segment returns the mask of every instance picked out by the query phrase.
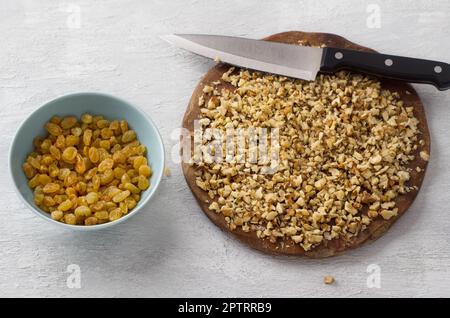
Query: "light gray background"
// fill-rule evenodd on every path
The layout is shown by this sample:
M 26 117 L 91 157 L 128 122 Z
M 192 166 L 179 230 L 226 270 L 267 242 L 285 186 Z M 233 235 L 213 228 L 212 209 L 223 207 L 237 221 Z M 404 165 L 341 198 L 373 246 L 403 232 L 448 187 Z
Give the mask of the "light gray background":
M 243 246 L 219 230 L 203 215 L 186 185 L 179 165 L 168 160 L 173 175 L 163 180 L 159 193 L 143 212 L 120 226 L 96 233 L 80 233 L 64 230 L 46 222 L 27 210 L 14 191 L 8 174 L 7 155 L 12 138 L 19 123 L 40 105 L 63 94 L 82 91 L 98 91 L 114 94 L 137 104 L 152 116 L 161 132 L 169 155 L 175 142 L 171 137 L 172 131 L 179 126 L 190 95 L 199 79 L 213 63 L 171 47 L 159 39 L 158 35 L 176 32 L 214 33 L 258 38 L 282 31 L 295 30 L 331 32 L 386 53 L 401 54 L 450 62 L 450 1 L 248 1 L 130 1 L 14 1 L 0 0 L 0 159 L 2 166 L 0 173 L 0 296 L 100 296 L 274 296 L 450 296 L 450 175 L 448 159 L 450 155 L 450 92 L 439 92 L 433 87 L 415 85 L 426 107 L 432 141 L 431 160 L 422 189 L 408 213 L 380 240 L 336 258 L 320 260 L 267 256 Z M 81 289 L 69 289 L 66 284 L 68 264 L 78 264 L 81 269 Z M 367 267 L 375 263 L 381 268 L 381 288 L 366 288 Z M 381 28 L 368 28 L 367 22 L 371 2 L 380 8 Z M 322 278 L 328 274 L 335 276 L 338 283 L 332 286 L 323 285 Z M 77 28 L 76 13 L 80 8 L 81 26 Z

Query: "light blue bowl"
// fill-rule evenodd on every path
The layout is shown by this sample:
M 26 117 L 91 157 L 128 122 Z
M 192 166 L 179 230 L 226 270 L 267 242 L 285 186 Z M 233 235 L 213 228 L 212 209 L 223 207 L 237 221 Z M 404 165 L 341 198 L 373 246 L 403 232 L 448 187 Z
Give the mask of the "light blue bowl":
M 109 95 L 97 93 L 77 93 L 60 97 L 47 103 L 35 111 L 20 125 L 11 145 L 9 156 L 9 166 L 12 179 L 18 193 L 28 207 L 38 215 L 46 220 L 63 227 L 79 230 L 95 230 L 119 224 L 139 212 L 155 193 L 160 183 L 164 167 L 164 149 L 161 137 L 155 125 L 147 115 L 136 107 L 125 101 Z M 150 181 L 150 187 L 141 194 L 141 199 L 135 208 L 126 215 L 115 221 L 91 226 L 69 225 L 51 219 L 50 214 L 43 211 L 34 203 L 33 192 L 28 186 L 28 181 L 22 169 L 22 165 L 28 155 L 33 149 L 33 139 L 37 136 L 43 136 L 47 134 L 44 128 L 45 123 L 54 115 L 62 116 L 74 115 L 79 118 L 84 113 L 103 115 L 108 120 L 123 119 L 128 121 L 130 128 L 136 131 L 138 138 L 147 148 L 147 155 L 149 163 L 153 171 Z

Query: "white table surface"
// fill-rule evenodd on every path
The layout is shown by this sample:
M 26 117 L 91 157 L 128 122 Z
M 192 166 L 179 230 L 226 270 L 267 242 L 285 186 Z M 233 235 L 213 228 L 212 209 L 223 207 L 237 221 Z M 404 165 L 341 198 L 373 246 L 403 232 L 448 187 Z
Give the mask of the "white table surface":
M 164 178 L 158 194 L 144 211 L 120 226 L 93 233 L 79 233 L 61 229 L 37 217 L 24 206 L 13 189 L 6 162 L 10 143 L 17 127 L 32 111 L 47 101 L 67 93 L 83 91 L 98 91 L 114 94 L 137 104 L 152 116 L 163 136 L 168 154 L 175 143 L 172 133 L 179 126 L 190 95 L 199 79 L 213 63 L 207 60 L 171 47 L 159 39 L 158 35 L 177 32 L 214 33 L 258 38 L 281 31 L 294 30 L 332 32 L 386 53 L 401 54 L 450 62 L 450 4 L 449 0 L 431 1 L 248 1 L 170 1 L 166 0 L 138 1 L 125 0 L 14 1 L 0 0 L 0 136 L 0 161 L 2 165 L 0 172 L 0 296 L 108 297 L 129 296 L 195 296 L 199 297 L 218 296 L 309 296 L 450 296 L 450 94 L 428 86 L 415 85 L 426 107 L 432 142 L 431 160 L 421 191 L 406 215 L 382 239 L 339 257 L 321 260 L 268 256 L 247 248 L 219 230 L 204 216 L 187 187 L 179 165 L 167 160 L 173 176 Z M 67 266 L 77 264 L 81 271 L 81 288 L 68 288 Z M 371 263 L 380 267 L 381 288 L 368 288 L 366 282 L 369 275 L 366 270 Z M 323 275 L 333 275 L 338 282 L 333 286 L 323 285 Z M 378 24 L 367 17 L 380 8 L 380 28 L 372 28 Z

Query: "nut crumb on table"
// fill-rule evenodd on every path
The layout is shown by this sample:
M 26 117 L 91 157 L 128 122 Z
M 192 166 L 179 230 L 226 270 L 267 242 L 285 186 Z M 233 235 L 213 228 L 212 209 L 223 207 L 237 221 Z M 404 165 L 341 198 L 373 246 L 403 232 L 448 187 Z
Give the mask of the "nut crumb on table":
M 333 276 L 329 275 L 328 275 L 324 277 L 324 283 L 328 285 L 333 284 L 335 282 L 335 278 Z

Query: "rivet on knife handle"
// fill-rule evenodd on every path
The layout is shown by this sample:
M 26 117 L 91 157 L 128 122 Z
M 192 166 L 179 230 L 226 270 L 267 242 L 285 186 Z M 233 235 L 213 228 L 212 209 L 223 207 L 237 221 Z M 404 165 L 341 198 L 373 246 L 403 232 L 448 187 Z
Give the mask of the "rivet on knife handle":
M 426 83 L 434 85 L 440 90 L 445 90 L 450 88 L 450 65 L 446 63 L 428 60 L 381 54 L 356 51 L 336 48 L 325 48 L 322 57 L 322 61 L 320 70 L 323 72 L 334 72 L 343 69 L 353 70 L 389 78 L 415 83 Z

